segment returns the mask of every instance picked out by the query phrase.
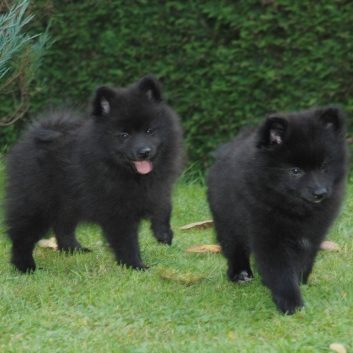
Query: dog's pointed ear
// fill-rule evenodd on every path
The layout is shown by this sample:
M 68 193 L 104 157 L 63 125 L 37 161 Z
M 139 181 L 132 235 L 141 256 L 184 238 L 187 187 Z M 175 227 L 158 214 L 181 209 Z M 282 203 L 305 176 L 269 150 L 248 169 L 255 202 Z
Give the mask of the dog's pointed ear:
M 259 130 L 259 138 L 257 143 L 257 147 L 261 148 L 262 147 L 268 147 L 274 145 L 279 145 L 283 144 L 284 139 L 287 128 L 288 122 L 285 118 L 276 116 L 269 116 L 262 125 Z
M 317 115 L 319 120 L 323 125 L 326 129 L 330 129 L 337 133 L 345 132 L 346 125 L 345 120 L 343 113 L 341 109 L 337 107 L 328 107 L 326 108 L 318 109 L 317 111 Z
M 100 86 L 96 88 L 94 96 L 92 102 L 92 115 L 94 116 L 98 116 L 107 115 L 110 113 L 111 109 L 111 105 L 116 95 L 114 88 L 107 86 Z
M 163 100 L 161 87 L 159 83 L 155 77 L 151 74 L 145 76 L 139 81 L 137 86 L 139 90 L 143 93 L 147 95 L 148 99 L 156 102 L 160 102 Z

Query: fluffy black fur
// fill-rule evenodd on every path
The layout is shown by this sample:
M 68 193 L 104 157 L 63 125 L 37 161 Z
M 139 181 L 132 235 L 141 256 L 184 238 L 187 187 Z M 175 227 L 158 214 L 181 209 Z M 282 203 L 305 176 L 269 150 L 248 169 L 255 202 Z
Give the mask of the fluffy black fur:
M 22 272 L 33 271 L 36 267 L 32 254 L 36 242 L 47 234 L 51 227 L 56 235 L 59 249 L 63 251 L 85 250 L 75 238 L 75 229 L 79 222 L 85 221 L 99 224 L 119 263 L 136 269 L 147 268 L 140 256 L 138 241 L 138 226 L 142 218 L 150 219 L 153 232 L 158 241 L 171 245 L 173 234 L 170 225 L 172 187 L 182 169 L 182 134 L 178 116 L 163 100 L 160 85 L 151 74 L 129 88 L 117 89 L 105 86 L 97 88 L 92 103 L 92 117 L 85 118 L 68 109 L 60 111 L 51 111 L 30 127 L 22 141 L 15 145 L 8 157 L 7 170 L 6 221 L 8 234 L 12 242 L 12 263 Z
M 334 107 L 313 109 L 297 113 L 273 115 L 269 117 L 260 125 L 251 130 L 241 132 L 228 146 L 223 146 L 217 154 L 218 159 L 210 170 L 208 181 L 208 198 L 214 219 L 217 236 L 228 262 L 228 276 L 231 281 L 242 283 L 250 280 L 253 276 L 249 261 L 250 253 L 254 253 L 256 263 L 265 285 L 269 287 L 278 309 L 285 313 L 292 314 L 303 305 L 299 284 L 306 283 L 311 272 L 316 254 L 323 239 L 339 210 L 344 193 L 347 170 L 348 151 L 345 140 L 345 120 L 340 110 Z

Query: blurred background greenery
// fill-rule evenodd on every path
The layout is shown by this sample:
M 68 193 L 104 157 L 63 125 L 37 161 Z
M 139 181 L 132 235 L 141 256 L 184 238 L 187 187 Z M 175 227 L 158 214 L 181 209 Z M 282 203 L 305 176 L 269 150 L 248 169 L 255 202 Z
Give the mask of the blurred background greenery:
M 189 163 L 195 171 L 204 171 L 212 162 L 211 152 L 221 142 L 228 141 L 242 126 L 255 124 L 269 113 L 304 109 L 316 105 L 340 105 L 353 125 L 353 2 L 348 0 L 322 0 L 317 2 L 309 0 L 188 0 L 172 1 L 150 0 L 34 0 L 26 10 L 26 16 L 35 15 L 21 30 L 31 36 L 43 34 L 29 40 L 8 63 L 9 70 L 0 80 L 0 118 L 4 123 L 19 118 L 14 124 L 0 127 L 0 145 L 3 151 L 16 141 L 25 122 L 50 103 L 69 102 L 86 108 L 96 85 L 105 84 L 121 87 L 129 85 L 148 73 L 153 73 L 163 84 L 166 99 L 182 118 Z M 4 15 L 15 4 L 13 0 L 1 0 L 0 11 Z M 23 100 L 28 104 L 18 109 Z M 30 57 L 31 50 L 36 54 Z M 0 32 L 4 30 L 0 23 Z

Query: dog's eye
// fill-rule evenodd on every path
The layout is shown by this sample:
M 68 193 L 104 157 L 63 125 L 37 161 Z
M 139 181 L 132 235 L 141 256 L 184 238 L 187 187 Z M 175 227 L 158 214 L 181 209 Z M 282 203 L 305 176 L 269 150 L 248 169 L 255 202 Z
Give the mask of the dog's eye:
M 293 168 L 292 170 L 291 168 L 291 173 L 296 176 L 298 176 L 302 174 L 302 173 L 301 169 L 297 168 Z
M 154 130 L 153 129 L 149 129 L 145 132 L 148 134 L 153 134 Z
M 129 134 L 127 133 L 124 133 L 120 134 L 120 137 L 123 139 L 127 139 L 129 136 Z

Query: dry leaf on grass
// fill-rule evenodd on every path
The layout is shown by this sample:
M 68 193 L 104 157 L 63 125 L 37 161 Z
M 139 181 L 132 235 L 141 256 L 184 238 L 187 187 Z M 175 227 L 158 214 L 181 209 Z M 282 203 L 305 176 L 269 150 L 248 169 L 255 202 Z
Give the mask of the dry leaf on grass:
M 213 244 L 209 245 L 199 245 L 193 246 L 184 250 L 187 252 L 193 252 L 202 253 L 206 252 L 219 253 L 221 252 L 221 247 L 220 245 Z
M 320 250 L 323 250 L 336 251 L 340 250 L 339 246 L 336 243 L 328 241 L 323 241 L 320 246 Z
M 39 247 L 46 248 L 51 248 L 55 250 L 57 250 L 58 246 L 57 247 L 57 242 L 55 237 L 53 237 L 49 239 L 41 239 L 38 243 Z
M 330 344 L 329 348 L 334 351 L 338 353 L 347 353 L 346 349 L 345 348 L 342 344 L 338 343 L 334 343 Z
M 348 143 L 349 144 L 353 144 L 353 137 L 352 136 L 348 136 L 346 139 L 346 140 Z
M 221 246 L 219 245 L 211 244 L 213 245 L 208 245 L 202 244 L 204 245 L 198 245 L 190 247 L 185 250 L 187 252 L 207 252 L 220 253 L 221 251 Z M 321 251 L 322 250 L 333 251 L 339 251 L 340 249 L 338 245 L 336 243 L 328 241 L 323 241 L 320 246 Z
M 180 283 L 184 285 L 189 286 L 194 285 L 199 283 L 204 279 L 204 275 L 199 274 L 190 272 L 181 272 L 174 269 L 168 268 L 161 267 L 157 268 L 159 276 L 163 279 L 169 280 L 171 281 Z
M 207 221 L 196 222 L 180 227 L 178 227 L 178 229 L 187 230 L 195 228 L 198 229 L 203 229 L 212 228 L 213 226 L 213 220 L 205 220 Z

